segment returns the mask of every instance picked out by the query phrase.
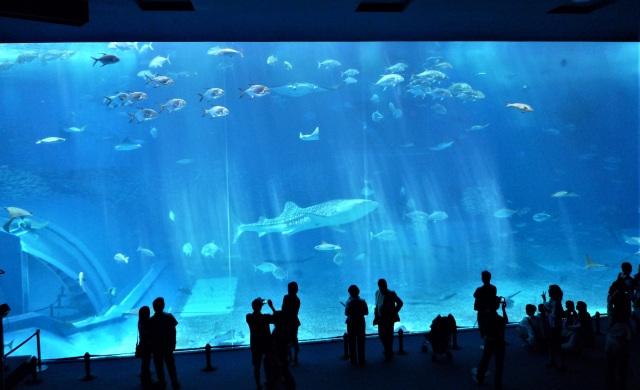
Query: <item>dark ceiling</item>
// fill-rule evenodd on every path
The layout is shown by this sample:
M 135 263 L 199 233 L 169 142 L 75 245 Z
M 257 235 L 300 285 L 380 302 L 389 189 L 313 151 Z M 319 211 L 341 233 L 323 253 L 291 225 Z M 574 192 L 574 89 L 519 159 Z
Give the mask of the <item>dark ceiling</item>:
M 226 42 L 249 41 L 640 41 L 640 0 L 635 0 L 573 0 L 417 0 L 401 2 L 397 0 L 369 0 L 369 4 L 356 0 L 172 0 L 97 0 L 88 2 L 80 0 L 0 0 L 0 23 L 0 41 L 4 43 L 32 42 L 133 41 L 215 41 Z M 177 8 L 194 11 L 143 11 L 143 9 Z M 79 27 L 25 19 L 60 21 L 69 24 L 84 24 Z M 382 11 L 397 12 L 356 12 L 356 9 Z M 49 4 L 48 10 L 38 4 Z

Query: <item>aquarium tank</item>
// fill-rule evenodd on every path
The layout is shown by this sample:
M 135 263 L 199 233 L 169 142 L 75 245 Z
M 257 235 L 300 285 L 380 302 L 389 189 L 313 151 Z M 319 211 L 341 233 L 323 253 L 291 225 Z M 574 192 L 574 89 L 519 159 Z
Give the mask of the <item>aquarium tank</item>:
M 249 330 L 245 320 L 254 298 L 271 299 L 279 310 L 289 282 L 298 282 L 301 304 L 299 338 L 303 341 L 340 337 L 345 331 L 344 307 L 349 285 L 356 284 L 370 307 L 366 333 L 376 334 L 372 312 L 378 279 L 383 277 L 404 302 L 398 326 L 409 332 L 427 331 L 434 316 L 452 313 L 461 327 L 477 327 L 472 297 L 482 271 L 488 269 L 513 321 L 525 316 L 525 304 L 538 304 L 550 284 L 560 284 L 566 300 L 585 301 L 591 314 L 606 311 L 606 291 L 625 260 L 638 267 L 638 167 L 639 45 L 633 43 L 386 42 L 304 43 L 104 42 L 0 45 L 0 212 L 0 270 L 0 301 L 12 307 L 3 323 L 5 352 L 40 328 L 43 357 L 132 354 L 136 343 L 138 309 L 161 296 L 177 321 L 177 349 L 249 344 Z

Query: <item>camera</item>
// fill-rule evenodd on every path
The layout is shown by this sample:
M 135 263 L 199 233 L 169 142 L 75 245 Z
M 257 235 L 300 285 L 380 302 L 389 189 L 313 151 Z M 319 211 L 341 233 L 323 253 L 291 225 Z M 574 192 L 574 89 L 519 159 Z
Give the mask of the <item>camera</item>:
M 501 296 L 502 297 L 498 297 L 500 298 L 500 303 L 506 303 L 506 298 Z

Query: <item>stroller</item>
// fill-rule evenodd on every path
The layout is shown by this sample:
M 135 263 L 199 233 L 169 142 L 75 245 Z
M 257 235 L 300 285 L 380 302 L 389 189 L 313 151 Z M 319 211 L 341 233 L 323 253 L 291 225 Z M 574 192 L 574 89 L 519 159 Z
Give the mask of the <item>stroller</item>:
M 428 353 L 427 341 L 432 345 L 432 361 L 435 362 L 438 360 L 437 355 L 446 355 L 445 360 L 448 361 L 452 359 L 451 344 L 452 334 L 455 328 L 453 317 L 449 316 L 445 317 L 438 315 L 432 322 L 430 332 L 425 335 L 425 341 L 422 347 L 422 353 Z

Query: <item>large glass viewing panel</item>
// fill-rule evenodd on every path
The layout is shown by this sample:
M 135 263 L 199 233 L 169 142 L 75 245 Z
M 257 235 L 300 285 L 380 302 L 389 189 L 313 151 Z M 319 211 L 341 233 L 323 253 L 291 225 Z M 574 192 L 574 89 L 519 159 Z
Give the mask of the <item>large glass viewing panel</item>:
M 300 340 L 337 337 L 345 331 L 344 303 L 349 285 L 358 285 L 370 308 L 366 331 L 371 334 L 377 280 L 384 277 L 405 303 L 398 325 L 412 331 L 426 331 L 435 315 L 453 313 L 460 326 L 475 326 L 473 296 L 483 270 L 490 270 L 499 295 L 508 297 L 510 320 L 521 320 L 526 303 L 538 304 L 549 284 L 560 284 L 566 299 L 587 302 L 590 313 L 606 310 L 606 291 L 626 257 L 637 268 L 638 235 L 638 44 L 446 42 L 390 43 L 108 43 L 18 44 L 0 45 L 0 201 L 3 230 L 0 235 L 1 300 L 13 308 L 4 322 L 5 344 L 20 342 L 38 328 L 43 330 L 43 358 L 96 354 L 133 353 L 136 338 L 137 310 L 162 295 L 178 322 L 178 348 L 248 344 L 249 333 L 245 318 L 255 297 L 273 300 L 278 310 L 291 280 L 300 285 Z

